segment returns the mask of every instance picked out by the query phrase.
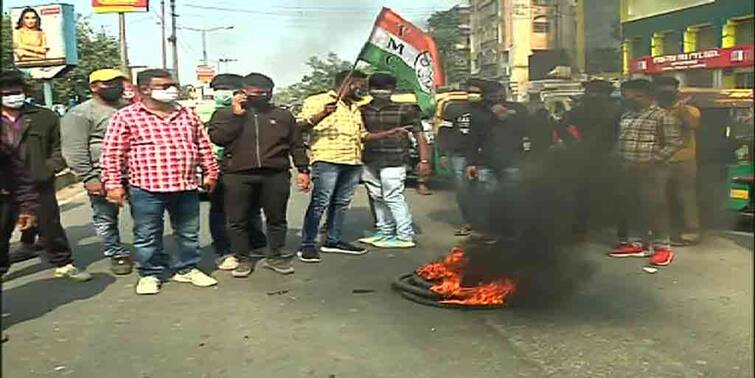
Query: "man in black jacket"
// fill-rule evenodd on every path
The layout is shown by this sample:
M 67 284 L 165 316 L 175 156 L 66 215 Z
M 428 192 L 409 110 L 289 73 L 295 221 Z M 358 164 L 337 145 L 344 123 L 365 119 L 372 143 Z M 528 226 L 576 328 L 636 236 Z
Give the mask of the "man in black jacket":
M 246 277 L 250 275 L 259 256 L 249 255 L 252 248 L 249 241 L 250 209 L 259 207 L 263 209 L 266 219 L 269 246 L 263 266 L 281 274 L 290 274 L 294 272 L 291 262 L 293 254 L 284 251 L 287 228 L 286 212 L 290 193 L 290 174 L 291 158 L 298 171 L 297 182 L 299 189 L 303 191 L 309 190 L 309 162 L 300 129 L 291 113 L 270 103 L 274 84 L 270 78 L 257 72 L 245 76 L 245 94 L 234 94 L 231 108 L 219 109 L 211 116 L 209 132 L 212 142 L 225 148 L 221 167 L 224 181 L 227 223 L 232 250 L 237 254 L 239 265 L 232 273 L 234 277 Z
M 475 222 L 487 241 L 493 242 L 497 239 L 492 234 L 491 226 L 495 225 L 500 229 L 495 231 L 504 236 L 514 236 L 511 221 L 513 214 L 517 211 L 514 207 L 518 202 L 516 197 L 520 182 L 520 170 L 526 156 L 527 133 L 526 126 L 529 112 L 520 104 L 505 102 L 505 91 L 502 85 L 496 82 L 481 82 L 476 84 L 482 91 L 482 101 L 471 110 L 470 142 L 468 146 L 466 174 L 468 179 L 474 183 L 476 192 Z M 490 205 L 497 202 L 500 206 Z
M 56 266 L 54 277 L 83 281 L 91 280 L 91 275 L 73 266 L 72 252 L 60 220 L 60 211 L 55 194 L 54 180 L 56 174 L 66 167 L 61 151 L 59 118 L 55 113 L 47 109 L 25 103 L 25 85 L 23 74 L 17 71 L 7 71 L 0 74 L 0 90 L 2 94 L 2 141 L 11 148 L 18 149 L 31 176 L 39 196 L 38 223 L 38 232 L 50 263 Z

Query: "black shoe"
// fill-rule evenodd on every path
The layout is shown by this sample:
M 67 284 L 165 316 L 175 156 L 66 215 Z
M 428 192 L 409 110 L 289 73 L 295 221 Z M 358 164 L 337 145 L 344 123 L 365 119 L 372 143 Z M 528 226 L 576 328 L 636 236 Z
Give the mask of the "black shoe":
M 297 252 L 298 257 L 300 261 L 307 263 L 319 263 L 321 260 L 319 253 L 315 247 L 304 247 Z
M 277 273 L 284 275 L 294 274 L 295 271 L 291 264 L 291 258 L 273 257 L 275 258 L 266 258 L 263 263 L 264 268 L 272 270 Z
M 323 252 L 328 253 L 338 253 L 354 255 L 362 255 L 367 253 L 367 249 L 360 247 L 352 245 L 352 244 L 341 241 L 336 243 L 326 243 L 319 249 Z
M 244 259 L 239 261 L 238 267 L 231 272 L 232 276 L 236 278 L 245 278 L 251 275 L 255 268 L 255 263 L 248 259 Z
M 11 263 L 16 263 L 28 260 L 37 257 L 39 253 L 43 248 L 37 244 L 28 244 L 24 243 L 17 249 L 11 252 L 9 258 Z
M 116 257 L 111 257 L 111 266 L 110 268 L 114 275 L 127 275 L 131 273 L 133 269 L 133 262 L 129 256 L 120 256 Z

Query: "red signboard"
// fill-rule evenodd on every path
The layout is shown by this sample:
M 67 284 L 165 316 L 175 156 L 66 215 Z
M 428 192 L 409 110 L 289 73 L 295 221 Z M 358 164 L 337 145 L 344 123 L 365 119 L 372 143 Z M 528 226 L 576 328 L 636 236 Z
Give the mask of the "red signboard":
M 124 13 L 133 12 L 147 12 L 148 8 L 149 0 L 92 0 L 91 5 L 96 13 L 117 13 L 126 12 Z
M 211 66 L 205 66 L 201 65 L 196 67 L 197 79 L 199 82 L 208 83 L 214 78 L 215 74 L 215 69 Z
M 714 49 L 685 53 L 652 57 L 647 56 L 632 60 L 630 68 L 630 72 L 634 74 L 646 74 L 650 75 L 673 71 L 696 69 L 734 68 L 739 67 L 752 67 L 755 62 L 753 55 L 754 51 L 754 45 L 748 45 L 729 48 Z

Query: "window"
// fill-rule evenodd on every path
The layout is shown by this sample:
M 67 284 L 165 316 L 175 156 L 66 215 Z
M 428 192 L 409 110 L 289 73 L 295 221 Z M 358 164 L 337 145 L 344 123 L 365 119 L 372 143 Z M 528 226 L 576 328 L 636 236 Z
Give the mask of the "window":
M 754 24 L 754 18 L 750 18 L 745 20 L 739 21 L 736 24 L 736 45 L 739 46 L 753 44 L 755 39 L 753 34 L 755 33 Z
M 635 38 L 630 41 L 631 45 L 630 46 L 631 55 L 632 53 L 631 59 L 635 59 L 644 56 L 650 55 L 650 48 L 649 44 L 645 42 L 642 38 Z
M 740 89 L 752 89 L 755 85 L 755 73 L 751 72 L 743 72 L 735 74 L 735 88 Z
M 681 33 L 677 32 L 668 32 L 663 34 L 662 41 L 663 46 L 662 49 L 662 55 L 666 55 L 677 54 L 682 53 L 682 37 Z
M 549 27 L 549 22 L 546 16 L 539 16 L 534 19 L 532 29 L 534 34 L 535 33 L 548 33 L 550 28 Z
M 714 70 L 700 69 L 694 69 L 686 72 L 685 86 L 693 87 L 697 87 L 712 88 L 714 83 Z
M 697 34 L 697 50 L 704 50 L 717 48 L 719 44 L 720 40 L 720 35 L 714 27 L 710 26 L 706 26 L 698 29 Z

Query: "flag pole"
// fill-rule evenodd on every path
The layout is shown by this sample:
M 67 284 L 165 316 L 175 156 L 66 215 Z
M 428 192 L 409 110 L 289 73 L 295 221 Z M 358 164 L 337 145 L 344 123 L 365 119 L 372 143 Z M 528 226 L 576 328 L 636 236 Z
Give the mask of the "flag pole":
M 352 78 L 353 74 L 355 71 L 359 61 L 358 57 L 353 64 L 349 72 L 343 81 L 340 85 L 340 86 L 337 93 L 336 103 L 338 103 L 342 98 L 347 84 L 350 80 Z M 361 57 L 361 53 L 360 51 L 360 55 Z

